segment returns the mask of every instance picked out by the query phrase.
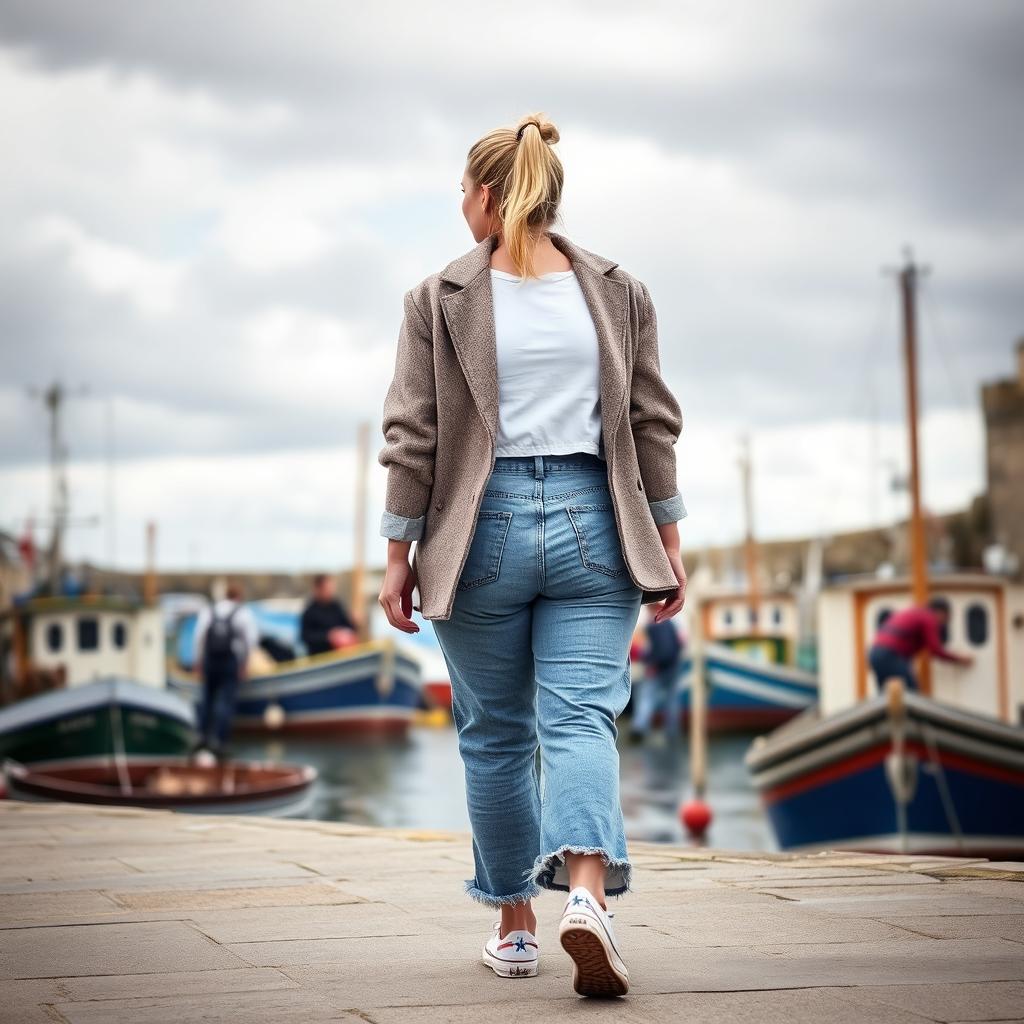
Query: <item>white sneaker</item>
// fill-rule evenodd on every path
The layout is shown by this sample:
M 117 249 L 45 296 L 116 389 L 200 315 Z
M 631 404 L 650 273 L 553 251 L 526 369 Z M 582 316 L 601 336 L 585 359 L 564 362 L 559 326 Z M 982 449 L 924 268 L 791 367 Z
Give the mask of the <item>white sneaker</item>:
M 500 938 L 500 924 L 500 918 L 493 926 L 492 934 L 483 946 L 482 961 L 500 976 L 511 978 L 536 976 L 538 972 L 539 946 L 535 935 L 526 930 L 513 930 Z
M 629 985 L 628 972 L 619 952 L 612 925 L 614 914 L 603 909 L 593 894 L 583 886 L 577 886 L 569 893 L 559 927 L 559 940 L 574 962 L 573 987 L 578 994 L 590 996 L 619 996 L 627 993 Z

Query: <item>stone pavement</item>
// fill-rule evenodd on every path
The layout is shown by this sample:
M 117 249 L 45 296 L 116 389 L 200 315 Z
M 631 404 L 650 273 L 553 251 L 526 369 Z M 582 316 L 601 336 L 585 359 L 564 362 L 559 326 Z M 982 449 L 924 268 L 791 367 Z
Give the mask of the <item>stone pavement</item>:
M 344 824 L 0 801 L 0 1020 L 5 1023 L 142 1024 L 201 1021 L 290 1024 L 420 1022 L 546 1022 L 550 1021 L 683 1022 L 943 1022 L 1024 1020 L 1024 864 L 950 858 L 761 854 L 631 843 L 636 891 L 610 903 L 632 976 L 630 994 L 612 1002 L 582 999 L 571 990 L 571 964 L 554 937 L 563 894 L 545 893 L 537 902 L 542 971 L 536 979 L 499 979 L 477 960 L 495 913 L 463 894 L 461 881 L 473 874 L 468 834 L 362 828 Z

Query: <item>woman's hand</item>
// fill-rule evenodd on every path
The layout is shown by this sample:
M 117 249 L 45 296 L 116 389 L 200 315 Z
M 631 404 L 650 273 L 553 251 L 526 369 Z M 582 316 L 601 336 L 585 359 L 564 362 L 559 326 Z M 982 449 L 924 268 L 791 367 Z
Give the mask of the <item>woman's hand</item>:
M 409 552 L 412 542 L 389 540 L 387 569 L 379 597 L 379 602 L 391 625 L 407 633 L 417 633 L 421 628 L 411 619 L 412 609 L 412 591 L 417 584 L 416 573 L 409 560 Z
M 687 578 L 681 556 L 678 526 L 676 522 L 658 525 L 659 530 L 665 550 L 676 576 L 679 586 L 675 595 L 666 599 L 657 606 L 654 617 L 654 622 L 660 622 L 675 616 L 684 606 Z

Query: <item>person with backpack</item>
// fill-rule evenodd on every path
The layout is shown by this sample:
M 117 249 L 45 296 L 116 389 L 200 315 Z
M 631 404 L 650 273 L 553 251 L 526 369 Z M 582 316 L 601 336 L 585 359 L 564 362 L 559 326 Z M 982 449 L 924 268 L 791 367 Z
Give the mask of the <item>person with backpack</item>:
M 640 742 L 649 735 L 654 714 L 661 708 L 664 716 L 664 730 L 666 737 L 674 741 L 680 734 L 680 684 L 683 673 L 684 644 L 672 619 L 656 621 L 654 606 L 647 606 L 648 619 L 645 629 L 646 643 L 641 655 L 645 668 L 645 676 L 640 683 L 630 729 L 630 738 Z
M 240 584 L 232 581 L 226 589 L 225 597 L 200 610 L 195 629 L 195 664 L 202 677 L 203 697 L 200 719 L 200 738 L 195 751 L 203 749 L 211 752 L 221 761 L 225 755 L 225 746 L 230 733 L 239 682 L 245 678 L 249 655 L 259 644 L 258 626 L 252 613 L 243 603 L 244 594 Z

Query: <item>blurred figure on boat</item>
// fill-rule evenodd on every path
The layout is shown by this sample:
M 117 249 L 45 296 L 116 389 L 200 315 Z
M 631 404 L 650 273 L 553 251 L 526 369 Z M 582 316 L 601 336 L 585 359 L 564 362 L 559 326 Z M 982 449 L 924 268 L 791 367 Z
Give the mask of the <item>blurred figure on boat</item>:
M 209 751 L 219 760 L 223 760 L 234 714 L 239 682 L 247 676 L 249 657 L 259 646 L 259 631 L 255 617 L 243 603 L 244 593 L 240 583 L 233 581 L 227 585 L 224 597 L 201 609 L 198 614 L 195 631 L 195 664 L 202 674 L 203 696 L 200 723 L 200 737 L 194 752 Z
M 334 576 L 321 572 L 314 577 L 312 599 L 305 609 L 301 619 L 301 638 L 309 655 L 317 655 L 358 643 L 357 627 L 336 595 Z
M 921 651 L 926 650 L 939 659 L 964 666 L 972 664 L 973 658 L 950 651 L 944 646 L 943 635 L 949 620 L 949 609 L 943 599 L 937 597 L 924 606 L 912 606 L 890 614 L 878 629 L 869 652 L 870 666 L 875 675 L 878 691 L 882 691 L 885 681 L 890 678 L 901 678 L 909 689 L 918 691 L 919 687 L 912 661 Z
M 679 738 L 681 711 L 680 697 L 684 666 L 685 642 L 673 620 L 654 621 L 655 605 L 645 605 L 647 618 L 644 630 L 644 643 L 639 657 L 645 668 L 635 699 L 629 738 L 636 742 L 644 740 L 651 732 L 654 717 L 660 709 L 663 715 L 663 728 L 666 738 L 673 741 Z

